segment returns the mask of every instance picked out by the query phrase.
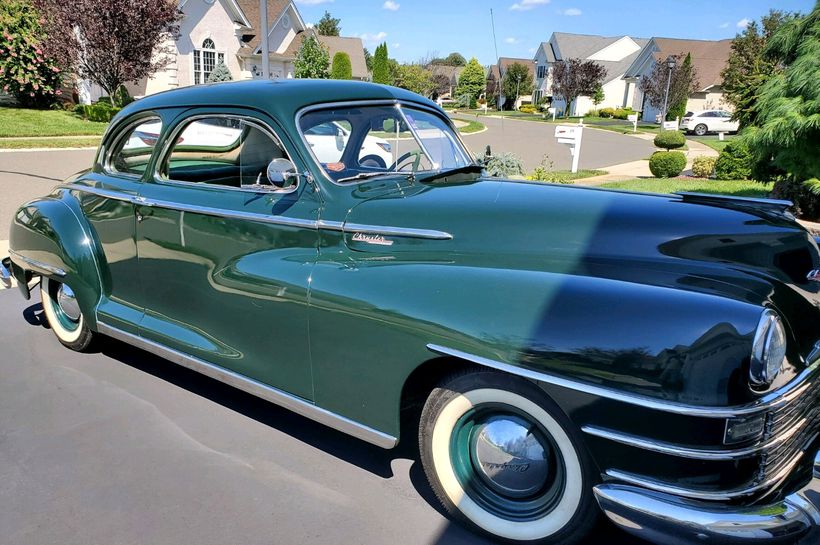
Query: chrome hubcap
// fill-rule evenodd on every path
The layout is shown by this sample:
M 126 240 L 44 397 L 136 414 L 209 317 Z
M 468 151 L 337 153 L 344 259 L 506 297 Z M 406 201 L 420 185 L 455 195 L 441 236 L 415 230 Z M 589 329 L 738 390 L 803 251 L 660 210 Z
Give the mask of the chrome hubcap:
M 66 317 L 73 321 L 79 321 L 81 316 L 81 312 L 74 293 L 67 285 L 61 284 L 57 294 L 57 302 L 59 307 Z
M 548 451 L 522 420 L 504 417 L 497 417 L 482 424 L 474 437 L 473 449 L 476 472 L 486 485 L 497 492 L 511 498 L 522 498 L 532 495 L 545 486 L 549 477 L 549 466 Z

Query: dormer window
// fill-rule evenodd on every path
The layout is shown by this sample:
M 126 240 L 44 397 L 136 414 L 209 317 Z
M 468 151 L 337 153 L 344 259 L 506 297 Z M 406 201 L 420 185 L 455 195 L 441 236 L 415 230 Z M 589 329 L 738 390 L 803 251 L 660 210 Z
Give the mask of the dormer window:
M 209 75 L 217 64 L 224 61 L 224 52 L 220 52 L 216 50 L 215 42 L 210 38 L 206 38 L 202 43 L 201 48 L 194 50 L 193 64 L 194 74 L 194 84 L 199 84 L 206 83 Z

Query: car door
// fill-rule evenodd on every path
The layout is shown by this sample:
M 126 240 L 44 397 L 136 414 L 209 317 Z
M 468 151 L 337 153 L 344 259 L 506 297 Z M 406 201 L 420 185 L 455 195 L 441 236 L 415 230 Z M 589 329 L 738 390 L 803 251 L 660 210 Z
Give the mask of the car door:
M 313 399 L 307 335 L 307 298 L 310 273 L 317 254 L 318 195 L 305 181 L 283 192 L 267 184 L 267 167 L 273 160 L 279 165 L 294 158 L 301 172 L 305 168 L 282 141 L 271 119 L 252 111 L 233 110 L 190 110 L 175 120 L 166 132 L 152 177 L 139 192 L 144 203 L 137 208 L 137 246 L 145 312 L 140 329 L 141 336 L 306 399 Z

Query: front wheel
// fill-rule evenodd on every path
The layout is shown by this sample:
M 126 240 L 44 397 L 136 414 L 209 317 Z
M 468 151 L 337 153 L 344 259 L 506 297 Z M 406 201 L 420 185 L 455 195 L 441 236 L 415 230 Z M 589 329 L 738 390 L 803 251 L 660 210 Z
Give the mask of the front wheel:
M 43 308 L 50 327 L 57 337 L 61 344 L 75 351 L 82 351 L 88 348 L 93 339 L 93 332 L 88 328 L 73 291 L 65 284 L 42 276 L 40 284 L 41 299 Z
M 708 131 L 708 127 L 704 124 L 698 124 L 694 129 L 694 133 L 698 136 L 704 136 L 706 135 Z
M 493 371 L 477 371 L 459 375 L 445 381 L 431 393 L 422 411 L 419 436 L 421 459 L 428 480 L 438 499 L 451 515 L 493 538 L 515 543 L 566 545 L 582 540 L 597 523 L 599 512 L 592 493 L 594 475 L 588 456 L 582 446 L 573 425 L 556 404 L 530 381 Z

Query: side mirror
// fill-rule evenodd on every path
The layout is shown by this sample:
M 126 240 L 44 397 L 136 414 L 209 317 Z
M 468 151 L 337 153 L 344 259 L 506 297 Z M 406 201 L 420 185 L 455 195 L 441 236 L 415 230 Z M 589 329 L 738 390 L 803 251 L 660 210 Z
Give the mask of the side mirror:
M 300 179 L 302 175 L 297 171 L 296 167 L 290 160 L 283 158 L 276 158 L 271 161 L 267 168 L 267 178 L 270 184 L 276 187 L 278 192 L 290 192 L 295 191 L 298 187 Z

